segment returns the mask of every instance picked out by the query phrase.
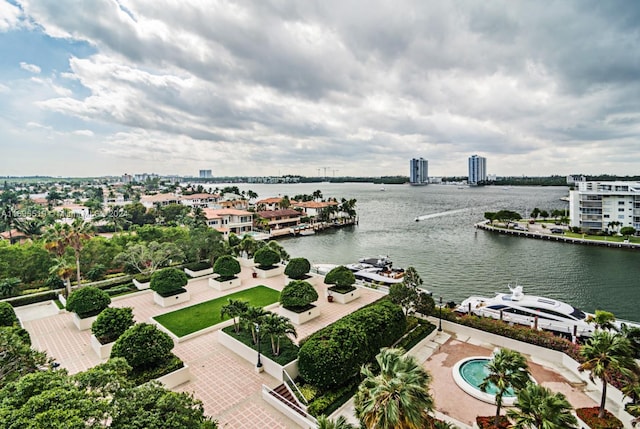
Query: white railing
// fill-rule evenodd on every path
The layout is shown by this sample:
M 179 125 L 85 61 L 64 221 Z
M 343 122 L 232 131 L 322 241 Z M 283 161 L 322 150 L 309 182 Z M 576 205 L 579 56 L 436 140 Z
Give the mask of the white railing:
M 308 402 L 302 393 L 297 386 L 294 380 L 293 380 L 285 369 L 283 369 L 283 373 L 285 376 L 285 384 L 289 386 L 292 385 L 295 389 L 298 394 L 299 395 L 294 395 L 294 397 L 301 398 L 305 405 L 308 405 Z M 304 406 L 305 410 L 306 412 L 306 406 L 305 408 Z

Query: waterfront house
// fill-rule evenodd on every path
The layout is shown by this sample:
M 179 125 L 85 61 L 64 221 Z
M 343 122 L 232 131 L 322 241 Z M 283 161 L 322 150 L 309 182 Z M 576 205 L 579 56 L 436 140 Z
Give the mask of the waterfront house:
M 166 206 L 170 204 L 176 204 L 180 203 L 180 197 L 175 194 L 171 193 L 167 193 L 165 194 L 145 195 L 141 196 L 140 201 L 147 209 L 152 208 L 157 205 L 161 206 Z
M 299 211 L 291 209 L 280 209 L 278 210 L 265 210 L 257 212 L 259 216 L 267 221 L 267 225 L 270 230 L 278 230 L 298 225 L 300 223 L 301 215 Z
M 304 215 L 314 220 L 315 220 L 319 217 L 323 210 L 338 206 L 338 202 L 334 201 L 324 201 L 320 202 L 312 201 L 306 202 L 300 202 L 292 203 L 292 207 L 295 209 L 301 209 Z
M 223 234 L 226 239 L 231 232 L 237 235 L 242 235 L 247 232 L 251 232 L 253 228 L 253 213 L 244 210 L 232 209 L 217 209 L 205 208 L 203 211 L 208 226 L 217 230 Z

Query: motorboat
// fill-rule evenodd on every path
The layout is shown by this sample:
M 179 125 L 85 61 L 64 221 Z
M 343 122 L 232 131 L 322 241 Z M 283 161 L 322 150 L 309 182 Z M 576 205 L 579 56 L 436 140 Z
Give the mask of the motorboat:
M 473 314 L 503 320 L 507 322 L 530 326 L 534 328 L 552 331 L 574 337 L 590 337 L 595 330 L 595 326 L 587 321 L 589 314 L 569 304 L 553 299 L 537 296 L 524 294 L 523 287 L 519 285 L 513 286 L 509 285 L 510 293 L 497 293 L 495 297 L 491 298 L 472 296 L 463 301 L 456 311 L 463 314 Z
M 397 283 L 401 283 L 404 278 L 404 269 L 392 268 L 392 262 L 388 256 L 379 256 L 375 258 L 371 257 L 367 257 L 359 259 L 358 263 L 351 264 L 347 264 L 346 267 L 353 272 L 357 280 L 368 282 L 374 282 L 381 285 L 390 286 Z

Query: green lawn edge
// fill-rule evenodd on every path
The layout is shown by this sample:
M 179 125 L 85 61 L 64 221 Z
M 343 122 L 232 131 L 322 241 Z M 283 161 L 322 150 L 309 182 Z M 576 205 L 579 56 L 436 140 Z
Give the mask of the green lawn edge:
M 162 314 L 154 317 L 156 321 L 178 337 L 182 337 L 217 324 L 229 319 L 220 315 L 220 308 L 228 303 L 228 299 L 241 300 L 247 301 L 251 306 L 264 307 L 279 301 L 280 292 L 263 285 L 260 285 L 255 287 L 237 292 L 191 306 L 174 311 Z

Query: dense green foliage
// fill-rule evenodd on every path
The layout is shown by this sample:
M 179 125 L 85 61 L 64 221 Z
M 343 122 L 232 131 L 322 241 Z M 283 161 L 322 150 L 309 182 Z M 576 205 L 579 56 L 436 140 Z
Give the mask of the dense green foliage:
M 105 344 L 116 341 L 126 330 L 134 324 L 133 314 L 132 309 L 128 307 L 122 308 L 107 308 L 101 312 L 93 323 L 91 329 L 92 333 L 98 340 L 101 344 Z
M 184 265 L 184 268 L 196 272 L 194 271 L 199 271 L 211 268 L 211 264 L 207 261 L 197 261 L 199 262 L 194 262 L 187 264 Z
M 134 370 L 139 370 L 160 365 L 168 360 L 172 356 L 171 351 L 174 346 L 173 341 L 169 335 L 157 329 L 155 325 L 141 323 L 135 325 L 124 332 L 115 343 L 111 353 L 111 357 L 123 357 Z
M 258 264 L 258 268 L 263 269 L 269 269 L 276 265 L 276 264 L 280 262 L 281 258 L 278 252 L 266 246 L 257 251 L 254 256 L 254 261 Z
M 312 285 L 305 281 L 297 280 L 293 280 L 284 287 L 280 295 L 280 302 L 283 307 L 296 312 L 307 308 L 310 304 L 318 299 L 318 294 Z
M 37 351 L 31 348 L 31 344 L 28 332 L 22 328 L 14 327 L 0 327 L 0 388 L 13 381 L 17 380 L 24 375 L 38 370 L 43 365 L 47 363 L 47 359 L 45 353 Z M 2 412 L 0 409 L 0 422 L 2 419 L 1 414 Z
M 108 307 L 111 302 L 111 300 L 108 294 L 102 290 L 94 287 L 86 287 L 73 291 L 69 297 L 68 296 L 66 307 L 68 311 L 74 312 L 81 318 L 85 318 L 97 315 L 103 310 Z
M 226 281 L 235 278 L 235 276 L 241 272 L 241 268 L 240 264 L 233 256 L 229 255 L 225 255 L 218 258 L 214 264 L 213 268 L 213 272 L 221 276 L 217 279 L 220 281 Z
M 5 302 L 0 302 L 0 327 L 9 326 L 13 326 L 18 321 L 17 317 L 13 308 L 9 303 Z
M 288 263 L 285 269 L 284 274 L 290 278 L 296 280 L 300 280 L 304 279 L 309 272 L 311 268 L 310 262 L 305 258 L 292 258 Z
M 324 282 L 326 284 L 331 284 L 341 289 L 345 289 L 351 287 L 355 282 L 355 276 L 353 272 L 344 266 L 339 266 L 334 268 L 326 274 Z
M 151 274 L 150 288 L 163 297 L 174 295 L 183 291 L 183 287 L 187 285 L 188 281 L 188 277 L 183 271 L 176 268 L 165 268 Z
M 280 341 L 280 346 L 279 353 L 276 355 L 273 351 L 269 335 L 263 335 L 261 331 L 260 340 L 262 354 L 280 365 L 286 365 L 297 358 L 299 349 L 297 345 L 287 337 L 285 335 Z M 250 331 L 245 329 L 236 333 L 233 326 L 223 328 L 223 331 L 252 349 L 257 350 L 257 345 L 254 341 Z
M 406 326 L 406 318 L 401 308 L 388 300 L 382 299 L 373 304 L 356 311 L 313 334 L 300 349 L 299 358 L 299 366 L 300 374 L 306 381 L 323 389 L 336 387 L 349 383 L 359 372 L 361 365 L 371 361 L 379 352 L 381 348 L 390 346 L 404 334 Z

